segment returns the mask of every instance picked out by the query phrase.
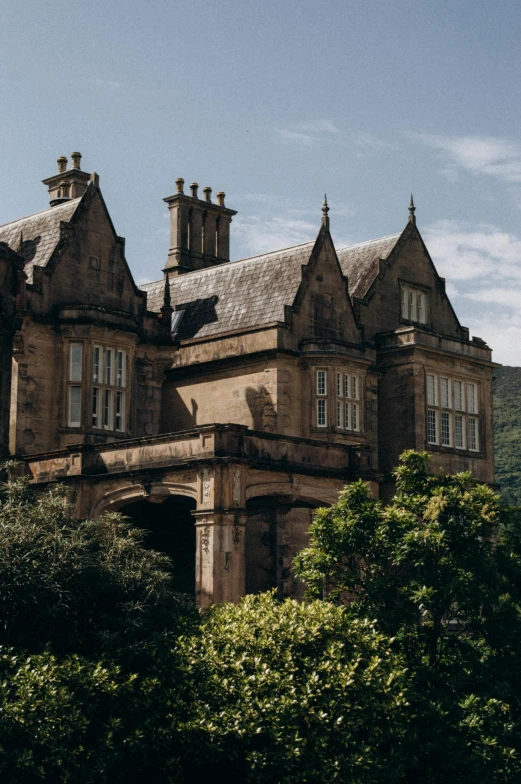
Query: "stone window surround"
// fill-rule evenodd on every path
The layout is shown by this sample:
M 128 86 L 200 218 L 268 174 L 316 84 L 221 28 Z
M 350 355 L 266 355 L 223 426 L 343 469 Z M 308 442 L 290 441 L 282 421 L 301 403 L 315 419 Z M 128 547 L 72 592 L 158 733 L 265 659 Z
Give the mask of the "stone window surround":
M 115 437 L 128 437 L 131 431 L 132 399 L 132 372 L 134 356 L 134 346 L 116 340 L 112 340 L 110 335 L 87 337 L 70 335 L 63 342 L 63 360 L 66 371 L 63 375 L 64 379 L 63 399 L 65 404 L 63 415 L 63 429 L 69 432 L 87 431 L 100 434 L 109 434 Z M 93 390 L 95 386 L 104 389 L 103 385 L 96 384 L 93 380 L 94 354 L 95 347 L 99 347 L 113 349 L 115 359 L 119 350 L 126 354 L 126 387 L 118 388 L 126 394 L 121 401 L 123 408 L 124 425 L 120 430 L 116 429 L 114 420 L 112 427 L 97 427 L 93 425 Z M 80 345 L 82 354 L 81 365 L 81 381 L 72 381 L 71 376 L 71 345 Z M 80 387 L 80 421 L 72 423 L 71 416 L 71 390 Z M 117 391 L 116 386 L 108 388 Z M 117 400 L 114 393 L 114 407 Z M 100 414 L 103 418 L 103 409 Z M 113 417 L 115 421 L 116 412 Z
M 310 430 L 315 434 L 329 432 L 346 435 L 358 435 L 363 433 L 364 425 L 365 370 L 350 364 L 337 363 L 332 365 L 322 364 L 311 365 L 312 400 Z M 345 423 L 345 412 L 347 407 L 350 427 L 339 426 L 337 418 L 337 404 L 340 399 L 342 401 L 343 413 L 343 423 Z M 325 408 L 325 424 L 319 424 L 319 401 L 324 401 L 323 408 Z M 325 394 L 319 394 L 319 373 L 325 373 Z M 357 405 L 358 425 L 356 429 L 352 428 L 353 405 Z M 357 398 L 352 398 L 352 381 L 354 375 L 358 380 Z M 337 373 L 342 376 L 342 396 L 337 395 Z M 349 377 L 349 397 L 345 396 L 345 377 Z
M 430 325 L 430 309 L 431 289 L 430 287 L 400 279 L 399 281 L 400 293 L 400 323 L 420 325 L 424 327 Z M 409 318 L 409 300 L 408 298 L 410 294 L 420 294 L 424 296 L 424 320 Z M 407 315 L 404 314 L 404 297 L 407 297 L 406 301 Z M 418 308 L 417 302 L 414 308 Z
M 426 367 L 424 380 L 425 396 L 425 445 L 428 450 L 467 455 L 471 457 L 484 457 L 484 443 L 482 405 L 482 393 L 480 380 L 475 377 L 469 377 L 436 368 Z M 469 447 L 469 421 L 475 422 L 475 430 L 476 448 Z M 473 389 L 474 401 L 474 411 L 469 411 L 469 389 Z M 434 377 L 434 399 L 429 393 L 430 377 Z M 429 439 L 430 426 L 435 428 L 435 441 Z M 457 430 L 461 433 L 462 446 L 456 445 Z M 442 443 L 443 438 L 442 428 L 448 438 L 449 443 Z M 460 393 L 455 392 L 457 384 L 461 384 Z M 448 382 L 444 389 L 441 383 L 445 378 Z M 461 403 L 456 402 L 461 392 Z

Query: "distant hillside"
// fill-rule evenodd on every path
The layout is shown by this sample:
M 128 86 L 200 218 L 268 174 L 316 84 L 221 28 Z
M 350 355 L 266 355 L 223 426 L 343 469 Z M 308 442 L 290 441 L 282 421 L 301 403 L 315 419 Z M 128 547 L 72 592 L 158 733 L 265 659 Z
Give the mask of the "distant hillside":
M 505 366 L 494 371 L 494 426 L 496 481 L 500 484 L 502 493 L 506 501 L 513 504 L 521 505 L 521 368 Z

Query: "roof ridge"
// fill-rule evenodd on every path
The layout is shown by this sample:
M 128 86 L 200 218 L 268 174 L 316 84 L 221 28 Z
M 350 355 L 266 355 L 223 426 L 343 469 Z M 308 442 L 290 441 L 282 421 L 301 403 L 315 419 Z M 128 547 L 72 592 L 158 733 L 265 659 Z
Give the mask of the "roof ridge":
M 50 206 L 44 209 L 39 211 L 8 222 L 0 225 L 0 230 L 15 223 L 26 220 L 29 218 L 37 216 L 47 212 L 54 211 L 63 207 L 71 205 L 73 203 L 81 201 L 82 196 L 75 199 L 71 199 L 64 203 L 53 207 Z
M 371 244 L 373 243 L 380 242 L 383 240 L 390 239 L 401 236 L 402 232 L 398 232 L 390 235 L 386 235 L 381 237 L 370 240 L 362 241 L 364 242 L 355 243 L 351 245 L 343 246 L 337 249 L 337 253 L 342 250 L 348 250 L 353 248 Z

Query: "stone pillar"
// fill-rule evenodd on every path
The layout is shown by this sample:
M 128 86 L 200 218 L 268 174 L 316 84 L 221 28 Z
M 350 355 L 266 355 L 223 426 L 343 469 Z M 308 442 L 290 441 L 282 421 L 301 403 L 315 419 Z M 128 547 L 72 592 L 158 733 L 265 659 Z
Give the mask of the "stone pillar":
M 221 466 L 209 465 L 200 469 L 198 483 L 198 502 L 197 509 L 194 513 L 196 528 L 196 601 L 199 606 L 208 606 L 213 603 L 232 602 L 237 603 L 245 593 L 245 541 L 246 511 L 244 507 L 244 482 L 242 476 L 244 470 L 242 466 Z

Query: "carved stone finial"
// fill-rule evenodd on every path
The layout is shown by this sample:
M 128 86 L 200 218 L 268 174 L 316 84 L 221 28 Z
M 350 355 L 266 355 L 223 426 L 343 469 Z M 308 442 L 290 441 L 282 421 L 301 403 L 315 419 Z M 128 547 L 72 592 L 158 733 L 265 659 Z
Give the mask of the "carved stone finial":
M 169 277 L 168 275 L 165 276 L 164 295 L 163 307 L 167 308 L 171 308 L 171 295 L 169 283 Z
M 414 215 L 416 209 L 414 203 L 413 199 L 413 195 L 411 192 L 411 195 L 409 207 L 409 222 L 410 222 L 414 224 L 416 223 L 415 213 Z
M 329 228 L 329 216 L 328 218 L 329 209 L 327 201 L 327 196 L 325 193 L 324 197 L 324 201 L 322 207 L 322 215 L 323 213 L 322 221 L 322 225 L 323 225 L 327 228 Z

